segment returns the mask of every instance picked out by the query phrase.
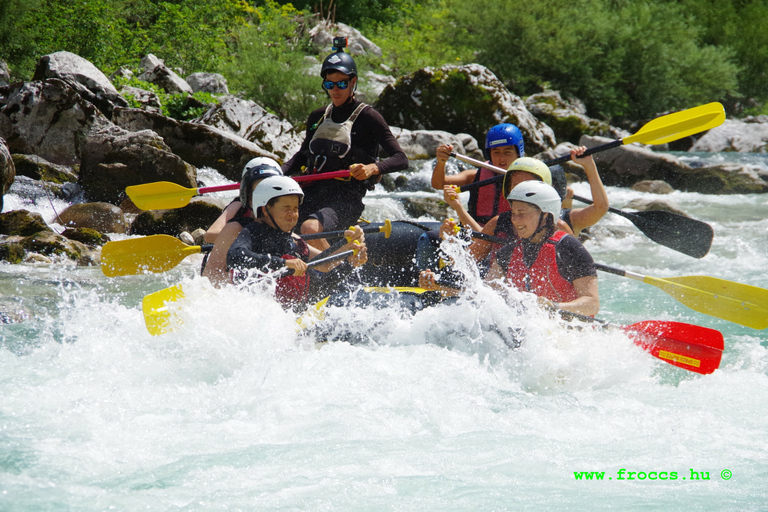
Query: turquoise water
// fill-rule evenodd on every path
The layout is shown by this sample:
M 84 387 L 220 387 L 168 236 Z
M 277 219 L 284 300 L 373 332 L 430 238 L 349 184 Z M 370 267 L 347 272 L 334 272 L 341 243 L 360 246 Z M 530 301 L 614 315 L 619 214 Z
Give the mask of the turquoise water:
M 649 356 L 618 332 L 566 332 L 537 313 L 519 314 L 488 291 L 452 306 L 440 306 L 405 319 L 393 308 L 376 311 L 334 310 L 333 321 L 367 330 L 377 343 L 366 347 L 334 342 L 317 349 L 313 340 L 296 333 L 294 317 L 278 308 L 267 294 L 213 289 L 194 275 L 200 264 L 195 255 L 169 273 L 107 279 L 98 269 L 64 265 L 0 265 L 1 300 L 24 306 L 32 318 L 0 329 L 0 510 L 442 510 L 725 510 L 764 510 L 768 497 L 764 482 L 768 471 L 768 335 L 698 313 L 651 285 L 601 273 L 601 318 L 626 325 L 643 320 L 673 320 L 718 329 L 726 336 L 722 368 L 707 377 L 675 368 Z M 627 219 L 609 214 L 594 229 L 587 246 L 598 262 L 655 277 L 706 275 L 768 288 L 768 195 L 709 196 L 679 192 L 666 197 L 716 230 L 712 251 L 699 261 L 648 241 Z M 144 328 L 141 297 L 180 282 L 188 292 L 175 311 L 183 322 L 175 332 L 152 338 Z M 369 220 L 405 218 L 403 211 L 379 189 L 367 198 Z M 527 333 L 523 347 L 511 352 L 489 326 L 520 327 Z M 50 219 L 63 204 L 42 199 L 28 206 Z M 610 187 L 612 205 L 620 208 L 640 193 Z M 603 480 L 577 480 L 573 472 L 604 472 Z M 21 207 L 22 200 L 6 195 L 6 211 Z M 764 163 L 760 155 L 726 156 Z M 576 185 L 577 195 L 589 196 L 588 187 Z

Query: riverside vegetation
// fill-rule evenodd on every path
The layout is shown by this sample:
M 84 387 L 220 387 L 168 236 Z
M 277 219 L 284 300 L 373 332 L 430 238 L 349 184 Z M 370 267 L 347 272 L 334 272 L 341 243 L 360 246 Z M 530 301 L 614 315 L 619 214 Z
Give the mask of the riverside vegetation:
M 384 69 L 397 77 L 431 65 L 478 63 L 491 69 L 510 91 L 522 97 L 550 88 L 584 101 L 589 115 L 618 125 L 711 101 L 722 101 L 730 116 L 768 113 L 768 79 L 768 4 L 761 1 L 713 1 L 543 0 L 535 3 L 510 0 L 418 0 L 367 0 L 278 2 L 273 0 L 172 0 L 86 0 L 74 2 L 35 0 L 0 0 L 0 59 L 7 61 L 12 78 L 29 79 L 40 56 L 63 49 L 80 55 L 108 74 L 127 64 L 138 68 L 139 59 L 149 53 L 162 55 L 168 66 L 186 72 L 218 72 L 226 76 L 232 90 L 300 126 L 306 113 L 323 102 L 314 75 L 301 71 L 312 65 L 304 57 L 326 53 L 329 48 L 314 48 L 307 36 L 309 16 L 320 16 L 357 27 L 383 49 L 383 57 L 361 56 L 362 69 Z M 195 112 L 171 112 L 181 118 L 194 118 Z

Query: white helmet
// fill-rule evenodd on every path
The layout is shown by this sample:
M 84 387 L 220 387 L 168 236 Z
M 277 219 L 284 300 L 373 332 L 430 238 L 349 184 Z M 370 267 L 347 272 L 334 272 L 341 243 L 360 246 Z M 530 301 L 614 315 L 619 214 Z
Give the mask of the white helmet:
M 265 157 L 258 157 L 250 160 L 245 166 L 242 173 L 240 192 L 240 200 L 242 205 L 246 205 L 247 198 L 255 181 L 271 176 L 282 176 L 281 166 L 273 159 Z
M 555 189 L 551 186 L 543 182 L 531 180 L 520 183 L 508 194 L 507 199 L 510 203 L 513 201 L 518 201 L 536 205 L 543 213 L 552 213 L 554 223 L 559 219 L 561 203 L 560 197 Z
M 252 208 L 254 212 L 260 207 L 266 206 L 269 201 L 274 198 L 291 195 L 295 195 L 299 196 L 299 204 L 303 202 L 304 193 L 298 183 L 290 177 L 284 176 L 271 176 L 258 183 L 252 194 Z

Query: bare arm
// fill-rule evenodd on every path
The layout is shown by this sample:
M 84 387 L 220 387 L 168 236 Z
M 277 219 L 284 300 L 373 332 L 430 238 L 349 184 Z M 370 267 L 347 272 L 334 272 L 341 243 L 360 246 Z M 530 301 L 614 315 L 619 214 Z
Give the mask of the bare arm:
M 557 307 L 562 310 L 584 315 L 593 316 L 598 313 L 600 307 L 598 289 L 598 278 L 595 276 L 587 276 L 573 280 L 573 284 L 579 298 L 569 302 L 560 303 Z
M 211 226 L 207 230 L 204 237 L 205 242 L 210 243 L 215 243 L 217 237 L 222 231 L 225 226 L 234 216 L 239 209 L 241 205 L 240 201 L 236 201 L 227 206 L 221 214 Z
M 440 145 L 436 151 L 436 157 L 437 161 L 431 177 L 431 183 L 433 187 L 438 190 L 442 190 L 445 185 L 450 185 L 463 186 L 472 182 L 477 171 L 473 169 L 463 171 L 455 175 L 446 176 L 445 171 L 445 166 L 450 154 L 453 150 L 453 146 L 449 145 Z
M 609 202 L 606 191 L 603 185 L 594 161 L 591 155 L 584 157 L 579 156 L 587 149 L 583 146 L 573 149 L 571 155 L 572 161 L 583 167 L 590 185 L 593 203 L 585 208 L 573 209 L 570 215 L 574 233 L 577 237 L 580 231 L 595 224 L 607 213 L 609 206 Z
M 475 231 L 481 231 L 482 227 L 466 210 L 459 199 L 459 194 L 456 190 L 453 185 L 445 185 L 443 190 L 444 194 L 444 199 L 448 205 L 452 207 L 456 212 L 461 223 Z
M 215 287 L 219 288 L 223 285 L 229 283 L 229 273 L 227 269 L 227 255 L 229 248 L 242 230 L 242 226 L 238 222 L 233 222 L 225 225 L 216 239 L 214 247 L 209 256 L 203 274 L 203 276 L 208 278 Z

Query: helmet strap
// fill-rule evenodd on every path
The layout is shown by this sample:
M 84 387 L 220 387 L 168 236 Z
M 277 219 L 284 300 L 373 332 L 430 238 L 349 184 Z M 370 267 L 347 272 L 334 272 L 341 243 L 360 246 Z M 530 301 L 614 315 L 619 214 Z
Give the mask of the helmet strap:
M 279 230 L 284 233 L 286 233 L 286 231 L 282 230 L 275 220 L 268 208 L 269 207 L 265 205 L 263 208 L 264 208 L 264 210 L 267 214 L 272 223 L 274 228 Z

